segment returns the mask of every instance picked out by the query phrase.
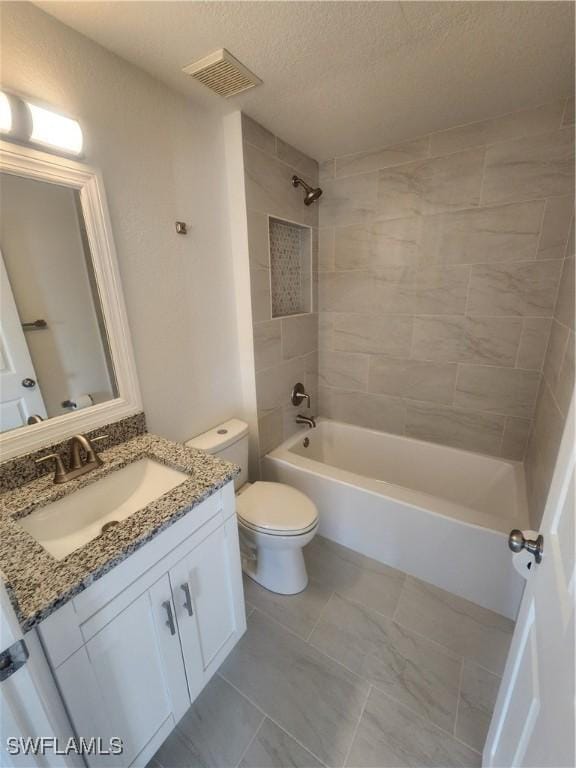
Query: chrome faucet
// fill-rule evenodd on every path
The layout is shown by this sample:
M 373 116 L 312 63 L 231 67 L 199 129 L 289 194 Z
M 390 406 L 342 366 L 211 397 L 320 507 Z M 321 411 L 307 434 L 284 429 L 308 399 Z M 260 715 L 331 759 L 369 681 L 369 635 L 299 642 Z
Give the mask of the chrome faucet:
M 311 428 L 316 428 L 316 422 L 314 417 L 298 414 L 295 419 L 297 424 L 307 424 Z
M 93 443 L 106 439 L 109 435 L 102 435 L 95 437 L 90 440 L 86 435 L 78 434 L 72 437 L 69 444 L 70 448 L 70 469 L 66 470 L 60 454 L 56 453 L 49 454 L 36 460 L 37 465 L 50 459 L 54 459 L 56 465 L 53 483 L 58 484 L 67 482 L 83 475 L 101 466 L 103 462 L 99 455 L 95 451 Z M 82 462 L 81 448 L 85 450 L 86 460 Z

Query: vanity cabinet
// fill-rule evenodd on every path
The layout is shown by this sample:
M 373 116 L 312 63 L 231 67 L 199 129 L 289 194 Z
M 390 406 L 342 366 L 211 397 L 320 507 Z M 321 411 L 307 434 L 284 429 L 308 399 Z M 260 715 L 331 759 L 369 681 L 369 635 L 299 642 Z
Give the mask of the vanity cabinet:
M 213 495 L 43 622 L 38 630 L 77 736 L 86 738 L 101 737 L 105 747 L 113 736 L 123 740 L 123 754 L 107 756 L 87 755 L 88 766 L 144 766 L 202 690 L 246 628 L 233 488 L 229 486 Z

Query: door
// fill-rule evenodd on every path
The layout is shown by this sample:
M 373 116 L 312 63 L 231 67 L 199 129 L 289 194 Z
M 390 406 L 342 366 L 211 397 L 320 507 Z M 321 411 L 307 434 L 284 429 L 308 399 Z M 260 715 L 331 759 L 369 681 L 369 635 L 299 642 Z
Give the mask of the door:
M 122 755 L 109 757 L 87 756 L 89 766 L 103 765 L 115 766 L 145 765 L 189 705 L 185 674 L 168 578 L 166 574 L 109 621 L 110 609 L 103 609 L 103 627 L 81 648 L 55 671 L 78 737 L 102 737 L 106 743 L 113 737 L 120 737 L 124 743 Z
M 216 670 L 245 628 L 244 608 L 237 534 L 235 518 L 230 518 L 225 524 L 221 525 L 169 572 L 179 625 L 183 655 L 188 677 L 190 697 L 193 701 L 207 681 Z
M 569 413 L 540 531 L 544 538 L 542 562 L 532 565 L 533 572 L 526 585 L 508 659 L 484 750 L 484 766 L 556 768 L 572 768 L 576 765 L 574 717 L 575 688 L 574 642 L 575 560 L 575 485 L 574 400 Z
M 1 308 L 0 323 L 0 432 L 26 425 L 29 416 L 36 415 L 46 418 L 47 414 L 29 351 L 3 259 L 0 251 L 0 304 Z M 23 382 L 31 383 L 31 386 L 24 386 Z

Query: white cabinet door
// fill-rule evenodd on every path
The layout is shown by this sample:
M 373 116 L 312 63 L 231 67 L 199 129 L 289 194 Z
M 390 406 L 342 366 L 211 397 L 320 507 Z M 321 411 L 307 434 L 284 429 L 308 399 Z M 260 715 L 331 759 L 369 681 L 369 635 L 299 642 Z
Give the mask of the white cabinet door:
M 213 532 L 187 556 L 171 570 L 170 575 L 175 603 L 177 607 L 183 654 L 189 679 L 190 693 L 193 700 L 208 678 L 213 674 L 245 629 L 245 618 L 238 541 L 235 518 L 231 518 Z
M 124 750 L 120 760 L 116 757 L 103 760 L 88 758 L 89 765 L 122 765 L 145 764 L 155 749 L 189 704 L 188 694 L 168 576 L 164 575 L 160 580 L 134 600 L 91 637 L 84 647 L 57 669 L 56 674 L 78 735 L 88 738 L 92 736 L 117 736 L 123 739 Z

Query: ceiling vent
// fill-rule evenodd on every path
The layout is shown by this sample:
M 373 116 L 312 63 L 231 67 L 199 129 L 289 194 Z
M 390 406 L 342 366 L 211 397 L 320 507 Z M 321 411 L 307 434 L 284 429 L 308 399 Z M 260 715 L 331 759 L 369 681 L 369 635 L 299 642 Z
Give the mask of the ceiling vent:
M 256 76 L 225 49 L 220 49 L 198 61 L 183 68 L 183 72 L 189 75 L 219 95 L 228 98 L 262 83 L 261 79 Z

